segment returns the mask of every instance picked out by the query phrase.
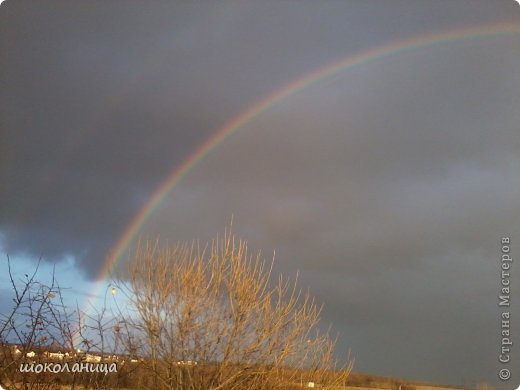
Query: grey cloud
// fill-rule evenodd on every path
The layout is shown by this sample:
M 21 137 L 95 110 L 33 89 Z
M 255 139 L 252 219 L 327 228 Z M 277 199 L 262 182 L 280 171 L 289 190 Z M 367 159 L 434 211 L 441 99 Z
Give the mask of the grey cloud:
M 487 336 L 495 330 L 496 253 L 501 235 L 520 236 L 517 222 L 519 185 L 519 51 L 517 35 L 502 35 L 434 45 L 385 57 L 347 70 L 312 85 L 274 105 L 214 149 L 171 191 L 139 232 L 143 237 L 159 235 L 168 240 L 210 239 L 234 217 L 234 229 L 269 258 L 276 249 L 277 270 L 292 274 L 299 268 L 302 282 L 325 303 L 324 318 L 341 331 L 340 347 L 352 346 L 359 370 L 455 384 L 493 379 L 496 340 Z M 501 21 L 518 22 L 514 1 L 417 1 L 281 2 L 133 3 L 112 1 L 108 4 L 55 2 L 51 5 L 19 0 L 7 0 L 0 8 L 0 118 L 0 233 L 2 250 L 55 260 L 71 255 L 76 259 L 78 267 L 92 278 L 129 222 L 169 174 L 227 121 L 275 91 L 314 70 L 365 50 L 423 34 Z

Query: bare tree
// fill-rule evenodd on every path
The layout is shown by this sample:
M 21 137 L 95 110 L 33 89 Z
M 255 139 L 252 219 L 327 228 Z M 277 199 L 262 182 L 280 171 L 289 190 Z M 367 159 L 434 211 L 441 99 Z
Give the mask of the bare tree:
M 7 256 L 7 267 L 14 296 L 12 309 L 7 313 L 0 314 L 0 342 L 1 346 L 0 359 L 0 381 L 5 384 L 10 384 L 12 388 L 33 388 L 36 382 L 40 382 L 40 388 L 50 388 L 51 384 L 44 384 L 40 381 L 46 382 L 44 375 L 40 375 L 40 380 L 36 381 L 34 375 L 21 373 L 19 369 L 21 364 L 39 362 L 42 358 L 42 346 L 51 346 L 64 349 L 69 349 L 73 335 L 71 327 L 71 316 L 65 309 L 62 298 L 61 289 L 57 282 L 53 271 L 50 283 L 43 283 L 37 279 L 37 275 L 41 259 L 37 263 L 34 270 L 31 274 L 25 274 L 23 279 L 17 281 L 12 273 L 10 260 Z
M 115 317 L 107 314 L 106 306 L 95 310 L 94 314 L 89 315 L 82 313 L 79 309 L 70 310 L 64 299 L 66 290 L 60 286 L 53 271 L 48 283 L 42 282 L 38 277 L 40 261 L 37 262 L 33 272 L 20 278 L 13 274 L 9 257 L 7 257 L 7 269 L 11 284 L 13 296 L 11 310 L 5 313 L 0 313 L 0 384 L 10 389 L 56 389 L 65 384 L 70 388 L 92 389 L 107 388 L 118 388 L 128 370 L 123 367 L 115 374 L 71 372 L 52 373 L 43 371 L 38 372 L 26 368 L 48 364 L 67 364 L 71 366 L 84 360 L 85 354 L 76 353 L 74 342 L 80 342 L 87 352 L 92 351 L 102 356 L 107 356 L 107 352 L 115 354 L 115 339 L 109 331 Z
M 158 241 L 139 245 L 130 260 L 128 277 L 118 282 L 137 312 L 124 320 L 132 334 L 132 348 L 139 354 L 146 357 L 144 364 L 151 374 L 142 386 L 160 389 L 268 389 L 299 387 L 304 380 L 326 385 L 344 385 L 352 367 L 350 359 L 339 368 L 333 355 L 335 342 L 327 332 L 320 332 L 317 327 L 321 310 L 308 293 L 304 293 L 297 287 L 297 283 L 281 276 L 275 279 L 272 274 L 272 263 L 266 263 L 259 254 L 251 255 L 248 251 L 246 242 L 236 239 L 229 231 L 224 236 L 215 240 L 204 249 L 194 245 L 177 245 L 172 248 L 160 248 Z

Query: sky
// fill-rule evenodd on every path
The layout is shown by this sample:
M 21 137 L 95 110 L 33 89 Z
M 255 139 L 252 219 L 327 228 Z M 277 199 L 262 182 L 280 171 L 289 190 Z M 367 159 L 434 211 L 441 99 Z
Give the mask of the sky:
M 498 389 L 514 389 L 520 381 L 520 346 L 513 347 L 510 382 L 498 380 L 500 337 L 500 239 L 510 236 L 513 259 L 520 249 L 520 6 L 512 0 L 195 1 L 41 1 L 6 0 L 0 6 L 0 248 L 12 259 L 14 272 L 21 274 L 42 257 L 44 274 L 55 265 L 58 279 L 78 301 L 99 293 L 100 272 L 126 230 L 175 170 L 194 162 L 135 230 L 135 237 L 159 237 L 170 242 L 212 239 L 233 221 L 233 231 L 270 259 L 276 251 L 276 270 L 292 276 L 298 271 L 301 284 L 324 304 L 323 322 L 338 332 L 338 355 L 351 351 L 357 371 L 439 383 L 470 386 L 486 381 Z M 512 263 L 511 333 L 520 336 L 520 264 Z M 241 114 L 256 108 L 258 112 L 195 160 L 193 154 Z M 4 269 L 0 277 L 3 296 L 10 294 Z M 292 93 L 286 88 L 303 79 L 302 87 Z M 340 61 L 352 65 L 325 72 Z M 277 93 L 277 101 L 265 100 Z

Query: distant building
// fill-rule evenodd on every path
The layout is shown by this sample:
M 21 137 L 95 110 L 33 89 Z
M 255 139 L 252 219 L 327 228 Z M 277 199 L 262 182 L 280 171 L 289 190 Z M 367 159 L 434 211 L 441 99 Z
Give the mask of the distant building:
M 189 366 L 196 365 L 199 363 L 196 361 L 189 360 L 185 361 L 177 361 L 177 365 L 182 365 L 182 366 L 186 365 Z
M 46 352 L 44 353 L 47 358 L 52 359 L 57 359 L 62 360 L 69 357 L 69 352 L 63 353 L 60 351 L 57 352 Z
M 101 356 L 97 355 L 88 354 L 88 352 L 85 356 L 85 361 L 90 362 L 100 362 L 101 360 Z

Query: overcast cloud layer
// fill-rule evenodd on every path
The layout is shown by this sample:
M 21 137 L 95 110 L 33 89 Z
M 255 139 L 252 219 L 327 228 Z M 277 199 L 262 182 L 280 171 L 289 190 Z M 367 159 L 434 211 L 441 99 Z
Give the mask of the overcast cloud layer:
M 472 385 L 484 381 L 508 390 L 520 381 L 518 369 L 509 383 L 498 382 L 499 312 L 497 307 L 500 237 L 511 236 L 513 255 L 520 252 L 520 206 L 520 35 L 510 34 L 439 44 L 393 55 L 337 73 L 276 104 L 210 152 L 165 199 L 140 232 L 143 236 L 160 236 L 169 240 L 210 239 L 234 218 L 234 230 L 269 257 L 275 249 L 278 270 L 291 274 L 299 269 L 301 281 L 325 304 L 324 320 L 340 333 L 340 352 L 351 348 L 358 371 L 460 385 Z M 314 70 L 361 51 L 421 35 L 500 22 L 520 24 L 520 7 L 513 1 L 449 1 L 205 2 L 44 2 L 7 0 L 0 7 L 0 243 L 4 252 L 42 258 L 53 263 L 71 255 L 87 279 L 95 276 L 126 226 L 172 170 L 227 121 L 271 93 Z M 519 313 L 519 264 L 514 264 L 512 312 Z M 515 364 L 520 368 L 520 350 L 514 351 Z M 520 326 L 513 322 L 513 331 L 520 336 Z

